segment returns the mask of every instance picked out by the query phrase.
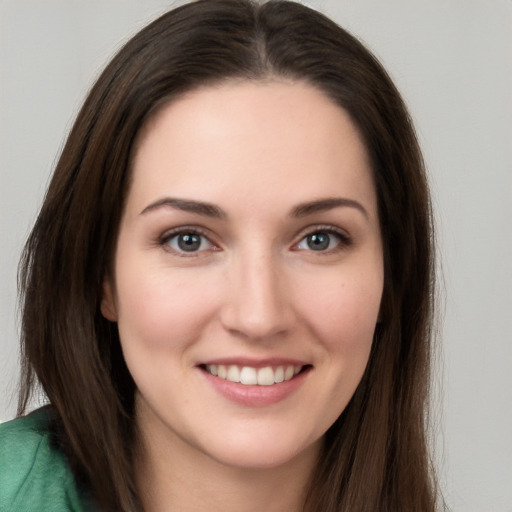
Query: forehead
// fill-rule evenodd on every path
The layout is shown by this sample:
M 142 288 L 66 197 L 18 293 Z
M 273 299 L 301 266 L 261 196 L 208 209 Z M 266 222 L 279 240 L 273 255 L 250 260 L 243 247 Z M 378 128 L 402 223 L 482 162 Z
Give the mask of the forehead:
M 143 202 L 165 193 L 215 202 L 226 189 L 248 200 L 260 194 L 268 201 L 285 202 L 292 199 L 298 202 L 310 200 L 314 195 L 323 197 L 341 194 L 354 194 L 374 201 L 373 180 L 366 149 L 356 127 L 346 112 L 316 88 L 306 83 L 278 81 L 256 82 L 245 81 L 228 83 L 197 89 L 182 96 L 160 109 L 141 132 L 132 163 L 133 177 L 131 199 Z

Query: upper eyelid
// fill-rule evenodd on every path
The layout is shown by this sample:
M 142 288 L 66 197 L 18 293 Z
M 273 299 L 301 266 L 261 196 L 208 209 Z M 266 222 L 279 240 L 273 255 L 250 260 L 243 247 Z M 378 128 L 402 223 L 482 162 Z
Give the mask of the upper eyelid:
M 352 240 L 352 237 L 348 231 L 333 225 L 325 224 L 321 224 L 317 225 L 313 225 L 302 229 L 296 236 L 299 240 L 299 241 L 306 236 L 319 232 L 324 232 L 333 233 L 338 235 L 344 239 Z
M 190 233 L 199 235 L 203 236 L 213 243 L 211 239 L 211 235 L 205 229 L 195 226 L 182 226 L 174 228 L 164 231 L 158 240 L 162 241 L 167 240 L 176 236 L 183 233 Z

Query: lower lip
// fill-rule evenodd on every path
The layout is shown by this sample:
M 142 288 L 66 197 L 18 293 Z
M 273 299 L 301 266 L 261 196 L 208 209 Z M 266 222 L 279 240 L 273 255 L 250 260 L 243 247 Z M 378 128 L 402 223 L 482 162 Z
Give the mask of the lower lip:
M 272 405 L 281 402 L 294 393 L 304 382 L 311 368 L 308 368 L 289 380 L 268 386 L 246 385 L 229 381 L 212 375 L 205 370 L 201 370 L 207 380 L 214 388 L 218 392 L 223 396 L 234 403 L 248 407 L 262 407 Z

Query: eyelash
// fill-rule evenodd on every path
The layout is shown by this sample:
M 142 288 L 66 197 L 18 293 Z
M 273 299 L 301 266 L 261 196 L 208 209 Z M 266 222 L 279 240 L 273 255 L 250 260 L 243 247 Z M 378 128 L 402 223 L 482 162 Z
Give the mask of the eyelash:
M 216 248 L 217 246 L 211 241 L 209 236 L 203 231 L 195 227 L 188 227 L 184 226 L 166 233 L 160 238 L 158 243 L 168 251 L 180 257 L 196 257 L 200 253 L 205 252 L 204 250 L 194 251 L 176 250 L 169 245 L 170 241 L 180 235 L 189 235 L 201 237 L 201 238 L 206 240 L 211 247 Z M 218 248 L 212 250 L 219 250 Z
M 335 247 L 325 250 L 319 251 L 309 250 L 309 252 L 316 253 L 320 255 L 329 255 L 344 250 L 352 245 L 352 238 L 345 232 L 332 226 L 326 225 L 321 225 L 308 228 L 304 230 L 298 243 L 295 245 L 296 247 L 312 235 L 324 234 L 337 237 L 339 240 Z
M 188 235 L 200 237 L 208 242 L 213 251 L 220 250 L 210 239 L 206 233 L 196 227 L 188 227 L 184 226 L 166 233 L 159 239 L 158 244 L 163 247 L 168 251 L 180 257 L 196 257 L 201 253 L 207 250 L 188 251 L 184 250 L 177 250 L 169 245 L 171 240 L 181 235 Z M 308 252 L 317 253 L 321 256 L 338 252 L 352 245 L 352 239 L 344 232 L 335 227 L 327 226 L 315 226 L 303 231 L 298 242 L 294 244 L 295 248 L 305 241 L 308 237 L 315 235 L 322 234 L 338 237 L 339 241 L 335 247 L 325 250 L 316 251 L 310 248 Z M 303 250 L 308 251 L 308 249 L 294 249 L 295 250 Z

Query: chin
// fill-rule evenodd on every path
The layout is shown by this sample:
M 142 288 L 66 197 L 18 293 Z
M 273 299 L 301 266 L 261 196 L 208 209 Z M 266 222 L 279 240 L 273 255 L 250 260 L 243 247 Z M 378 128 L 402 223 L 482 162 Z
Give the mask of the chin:
M 209 444 L 207 439 L 203 439 L 203 453 L 224 466 L 248 470 L 277 469 L 291 464 L 296 465 L 298 461 L 304 461 L 309 467 L 316 462 L 323 441 L 323 437 L 312 441 L 296 438 L 288 433 L 281 433 L 268 429 L 254 433 L 249 431 L 236 433 L 234 435 L 230 432 L 220 440 L 212 440 Z

